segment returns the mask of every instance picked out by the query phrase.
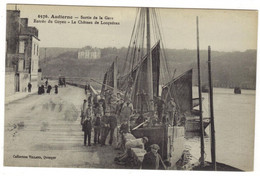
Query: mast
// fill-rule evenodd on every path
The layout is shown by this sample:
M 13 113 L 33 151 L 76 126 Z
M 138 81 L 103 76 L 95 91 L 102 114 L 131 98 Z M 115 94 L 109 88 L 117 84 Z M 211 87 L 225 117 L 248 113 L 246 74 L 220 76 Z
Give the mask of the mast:
M 201 139 L 201 166 L 203 167 L 205 163 L 204 156 L 204 128 L 203 124 L 202 107 L 202 103 L 201 88 L 200 71 L 200 61 L 199 44 L 199 26 L 198 15 L 196 19 L 197 27 L 197 57 L 198 73 L 198 85 L 199 101 L 199 105 L 200 117 Z
M 209 87 L 210 103 L 210 109 L 211 125 L 211 155 L 213 168 L 215 171 L 217 170 L 216 165 L 216 149 L 215 138 L 215 134 L 214 117 L 213 100 L 213 89 L 212 84 L 211 67 L 211 48 L 212 47 L 208 46 L 208 67 L 209 83 Z
M 150 103 L 151 100 L 153 100 L 153 86 L 152 63 L 151 49 L 150 38 L 150 21 L 149 8 L 146 8 L 147 25 L 147 69 L 148 81 L 147 79 L 148 85 L 148 96 L 149 100 L 148 107 L 149 105 L 149 110 L 152 111 L 154 110 L 154 108 Z
M 45 56 L 44 61 L 46 64 L 46 47 L 45 50 Z
M 113 72 L 114 78 L 113 82 L 114 84 L 114 88 L 113 91 L 115 95 L 117 92 L 117 80 L 118 66 L 118 57 L 116 57 L 114 63 L 114 74 Z

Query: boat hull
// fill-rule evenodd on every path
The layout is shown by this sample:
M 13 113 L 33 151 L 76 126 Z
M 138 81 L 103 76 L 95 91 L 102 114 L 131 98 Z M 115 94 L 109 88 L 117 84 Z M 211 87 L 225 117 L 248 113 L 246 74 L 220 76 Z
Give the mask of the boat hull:
M 158 127 L 148 127 L 140 128 L 136 130 L 132 131 L 132 133 L 136 138 L 147 137 L 149 140 L 147 146 L 149 146 L 153 144 L 158 144 L 160 147 L 159 153 L 164 161 L 169 161 L 172 165 L 168 168 L 171 169 L 175 169 L 176 163 L 181 157 L 183 152 L 185 140 L 185 131 L 184 127 L 180 127 L 176 126 L 173 127 L 162 126 Z
M 186 132 L 200 132 L 201 130 L 200 124 L 200 120 L 198 119 L 192 119 L 190 120 L 186 120 L 185 127 Z M 210 120 L 208 119 L 204 119 L 203 122 L 204 130 L 207 128 L 210 123 Z

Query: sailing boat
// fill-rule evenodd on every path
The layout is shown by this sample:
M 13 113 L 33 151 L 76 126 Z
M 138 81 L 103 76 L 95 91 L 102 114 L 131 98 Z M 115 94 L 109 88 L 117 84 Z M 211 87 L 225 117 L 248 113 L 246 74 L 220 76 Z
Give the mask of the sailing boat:
M 119 92 L 123 93 L 125 97 L 131 100 L 136 114 L 142 115 L 147 118 L 148 123 L 142 125 L 142 127 L 133 124 L 131 133 L 137 138 L 148 137 L 149 141 L 148 145 L 157 144 L 160 146 L 159 154 L 161 155 L 163 160 L 171 163 L 170 169 L 174 167 L 177 161 L 181 158 L 184 148 L 185 125 L 178 126 L 171 124 L 156 123 L 156 117 L 157 117 L 154 106 L 156 104 L 159 95 L 166 105 L 172 97 L 173 98 L 177 106 L 176 114 L 179 119 L 186 116 L 186 114 L 190 114 L 193 108 L 192 97 L 192 69 L 175 78 L 172 78 L 165 54 L 163 48 L 162 36 L 160 30 L 156 9 L 151 8 L 142 8 L 137 10 L 137 14 L 126 58 L 122 69 L 117 71 L 117 62 L 114 62 L 105 74 L 101 93 L 104 93 L 107 89 L 111 89 L 114 93 Z M 150 29 L 152 29 L 154 33 L 154 44 L 151 48 L 151 38 Z M 149 27 L 152 23 L 153 27 Z M 146 43 L 146 48 L 144 47 Z

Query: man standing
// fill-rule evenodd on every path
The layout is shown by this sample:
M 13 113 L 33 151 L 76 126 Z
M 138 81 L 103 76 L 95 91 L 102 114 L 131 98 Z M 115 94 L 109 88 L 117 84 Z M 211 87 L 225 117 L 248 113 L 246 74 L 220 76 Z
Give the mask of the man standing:
M 47 89 L 47 93 L 50 94 L 52 87 L 51 85 L 48 85 Z
M 48 84 L 48 77 L 45 82 L 45 85 L 47 88 Z
M 85 91 L 86 96 L 87 95 L 88 89 L 88 85 L 87 83 L 84 87 Z
M 86 99 L 83 100 L 83 105 L 82 105 L 82 109 L 81 109 L 81 116 L 83 121 L 84 120 L 86 114 L 85 113 L 88 112 L 86 111 L 87 110 L 87 100 Z M 82 124 L 82 125 L 84 125 Z M 82 122 L 83 123 L 83 122 Z
M 85 114 L 85 117 L 82 118 L 84 118 L 83 123 L 84 139 L 84 144 L 86 147 L 86 141 L 88 137 L 88 146 L 91 146 L 91 136 L 92 122 L 91 122 L 93 117 L 93 113 L 92 111 L 91 104 L 89 104 Z
M 31 92 L 32 85 L 29 81 L 28 86 L 28 92 Z
M 41 87 L 42 86 L 38 85 L 38 95 L 41 95 L 42 93 Z
M 109 118 L 109 114 L 110 116 L 109 112 L 106 112 L 106 115 L 103 115 L 101 118 L 101 146 L 104 146 L 106 141 L 106 139 L 110 129 Z
M 176 103 L 174 102 L 174 98 L 171 98 L 169 102 L 167 104 L 167 108 L 169 119 L 170 125 L 174 125 L 173 126 L 177 125 L 177 121 L 175 117 L 176 107 Z
M 163 121 L 162 120 L 162 114 L 164 109 L 164 105 L 165 105 L 164 101 L 160 96 L 157 102 L 157 110 L 159 122 Z
M 114 111 L 112 111 L 109 117 L 110 132 L 110 137 L 109 144 L 112 145 L 114 137 L 117 137 L 115 136 L 114 136 L 115 130 L 117 126 L 117 120 L 116 115 Z M 117 140 L 116 138 L 115 140 Z
M 93 102 L 93 97 L 91 92 L 88 98 L 88 104 L 92 104 Z
M 105 115 L 106 107 L 106 103 L 103 95 L 101 95 L 101 97 L 99 101 L 99 105 L 100 103 L 102 105 L 103 115 Z
M 41 85 L 41 94 L 44 94 L 45 92 L 44 85 Z
M 94 145 L 96 145 L 96 143 L 100 143 L 100 132 L 101 128 L 100 130 L 101 126 L 100 128 L 101 122 L 101 118 L 102 114 L 99 112 L 97 112 L 93 121 L 94 127 Z
M 127 121 L 128 125 L 128 133 L 130 130 L 130 116 L 132 115 L 133 111 L 133 106 L 129 99 L 128 98 L 124 104 L 123 103 L 122 109 L 120 115 L 120 123 L 122 123 L 126 121 Z
M 55 85 L 55 94 L 58 94 L 58 85 Z
M 165 170 L 166 168 L 166 167 L 162 160 L 161 156 L 158 153 L 158 151 L 160 148 L 157 144 L 152 144 L 151 147 L 150 145 L 151 151 L 145 154 L 144 157 L 142 164 L 142 169 L 153 169 L 158 170 L 160 165 L 160 162 L 164 168 Z

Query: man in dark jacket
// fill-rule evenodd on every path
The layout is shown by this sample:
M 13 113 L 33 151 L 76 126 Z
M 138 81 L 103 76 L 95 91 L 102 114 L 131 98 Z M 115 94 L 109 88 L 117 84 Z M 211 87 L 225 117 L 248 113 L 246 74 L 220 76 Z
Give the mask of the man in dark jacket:
M 106 103 L 103 95 L 102 95 L 99 101 L 99 104 L 101 104 L 103 109 L 102 108 L 103 112 L 103 115 L 105 115 L 106 107 Z
M 47 93 L 50 94 L 52 87 L 51 85 L 48 85 L 47 89 Z
M 164 110 L 165 106 L 165 104 L 164 100 L 160 97 L 158 97 L 158 99 L 156 103 L 157 105 L 157 110 L 158 118 L 161 123 L 162 120 L 162 114 Z
M 101 113 L 97 113 L 95 116 L 94 121 L 93 119 L 94 129 L 94 143 L 96 146 L 96 143 L 100 143 L 100 132 L 101 118 L 102 114 Z
M 86 141 L 88 137 L 88 146 L 91 146 L 91 138 L 92 122 L 91 123 L 93 115 L 92 109 L 90 104 L 88 108 L 89 109 L 87 109 L 84 117 L 82 118 L 84 118 L 83 123 L 84 139 L 84 144 L 86 147 Z
M 91 104 L 92 106 L 93 101 L 93 97 L 91 93 L 90 94 L 88 98 L 88 104 Z
M 55 94 L 58 94 L 58 85 L 55 85 Z
M 117 120 L 115 112 L 114 111 L 112 112 L 111 113 L 109 117 L 110 131 L 110 137 L 109 144 L 112 145 L 114 137 L 114 133 L 115 129 L 117 126 Z
M 41 94 L 44 94 L 45 92 L 45 90 L 44 85 L 41 85 Z
M 144 157 L 142 164 L 142 169 L 153 169 L 158 170 L 159 168 L 159 164 L 161 163 L 166 170 L 166 167 L 162 160 L 161 156 L 158 154 L 158 150 L 161 148 L 156 144 L 153 144 L 151 146 L 150 145 L 151 151 L 145 154 Z
M 110 128 L 109 115 L 108 111 L 105 116 L 104 114 L 101 118 L 101 125 L 100 123 L 101 127 L 101 146 L 104 146 L 106 141 L 106 139 L 108 135 Z
M 28 92 L 31 92 L 32 85 L 29 81 L 28 86 Z

